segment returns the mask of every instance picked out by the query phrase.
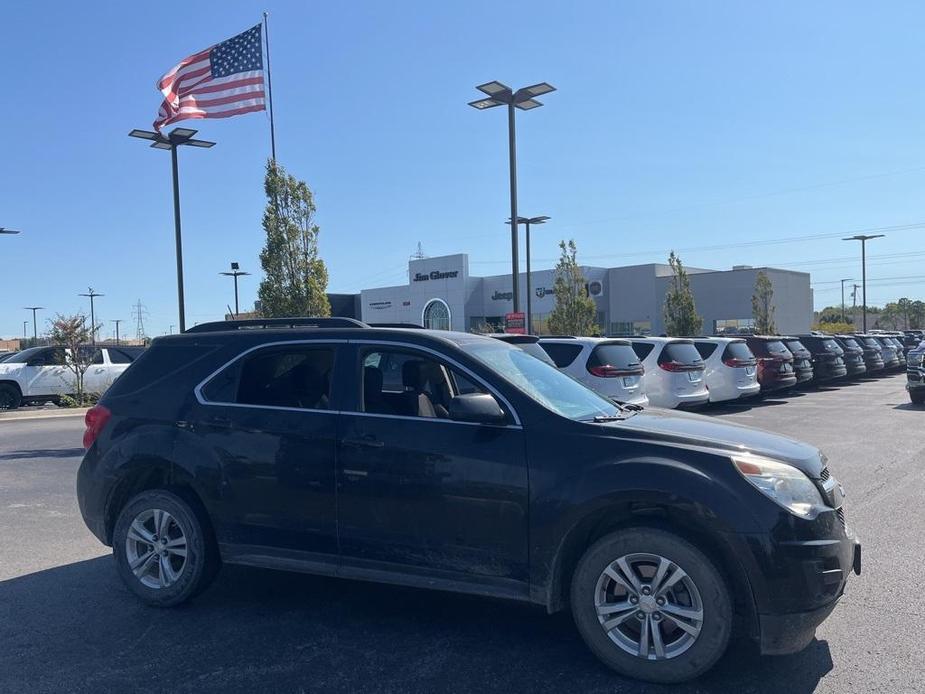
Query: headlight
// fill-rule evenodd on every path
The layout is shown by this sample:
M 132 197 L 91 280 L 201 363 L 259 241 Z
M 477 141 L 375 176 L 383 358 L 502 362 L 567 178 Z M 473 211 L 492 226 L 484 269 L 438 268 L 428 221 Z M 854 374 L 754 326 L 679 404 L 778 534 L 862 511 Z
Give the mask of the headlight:
M 819 509 L 826 507 L 822 497 L 814 484 L 802 471 L 788 464 L 756 456 L 732 457 L 732 459 L 737 469 L 747 481 L 772 500 L 795 515 L 805 518 L 815 517 Z

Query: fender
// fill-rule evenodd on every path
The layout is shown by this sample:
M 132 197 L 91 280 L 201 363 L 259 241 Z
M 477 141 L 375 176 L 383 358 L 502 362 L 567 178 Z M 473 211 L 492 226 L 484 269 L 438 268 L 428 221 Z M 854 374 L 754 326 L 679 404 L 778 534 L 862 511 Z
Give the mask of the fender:
M 562 587 L 584 550 L 601 535 L 621 525 L 668 525 L 683 529 L 689 536 L 709 538 L 711 546 L 720 547 L 724 557 L 740 557 L 741 553 L 736 533 L 759 529 L 758 517 L 764 506 L 750 507 L 743 503 L 742 485 L 748 485 L 734 470 L 727 456 L 699 451 L 675 451 L 679 456 L 670 456 L 671 450 L 666 448 L 664 455 L 629 455 L 577 466 L 575 475 L 551 488 L 531 490 L 531 599 L 554 611 L 560 601 Z

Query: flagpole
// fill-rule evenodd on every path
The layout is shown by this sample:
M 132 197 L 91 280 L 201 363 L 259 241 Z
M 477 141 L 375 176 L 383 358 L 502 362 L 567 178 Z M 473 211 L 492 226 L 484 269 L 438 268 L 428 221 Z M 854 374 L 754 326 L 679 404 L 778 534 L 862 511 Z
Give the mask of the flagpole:
M 272 94 L 272 84 L 270 64 L 270 51 L 268 27 L 268 12 L 264 11 L 263 14 L 264 34 L 266 46 L 266 54 L 267 66 L 266 66 L 270 122 L 271 138 L 271 154 L 273 162 L 276 163 L 274 112 Z

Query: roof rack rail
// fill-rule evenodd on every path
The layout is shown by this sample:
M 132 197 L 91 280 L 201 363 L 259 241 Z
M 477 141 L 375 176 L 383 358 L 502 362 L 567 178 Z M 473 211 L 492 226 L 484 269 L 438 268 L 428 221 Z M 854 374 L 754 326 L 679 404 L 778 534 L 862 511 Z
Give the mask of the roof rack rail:
M 184 331 L 188 333 L 199 333 L 232 331 L 246 329 L 299 328 L 368 328 L 367 324 L 351 318 L 337 317 L 330 318 L 324 317 L 293 317 L 289 318 L 275 318 L 217 321 L 199 324 Z
M 376 322 L 374 323 L 367 323 L 366 326 L 373 328 L 395 328 L 418 329 L 424 329 L 423 325 L 407 322 L 409 323 L 395 322 Z
M 573 335 L 562 335 L 550 334 L 548 335 L 544 335 L 538 336 L 542 339 L 550 338 L 559 339 L 579 339 Z

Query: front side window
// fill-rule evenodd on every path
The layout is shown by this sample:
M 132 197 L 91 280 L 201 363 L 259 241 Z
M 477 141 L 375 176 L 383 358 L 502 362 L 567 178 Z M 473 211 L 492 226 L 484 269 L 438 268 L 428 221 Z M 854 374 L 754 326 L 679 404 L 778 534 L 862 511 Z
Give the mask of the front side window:
M 366 352 L 362 359 L 362 397 L 363 411 L 367 413 L 414 417 L 449 419 L 450 400 L 456 395 L 486 392 L 483 388 L 451 367 L 429 356 L 414 351 L 377 349 Z
M 329 409 L 332 370 L 334 359 L 334 350 L 330 348 L 296 345 L 261 349 L 233 363 L 209 381 L 202 389 L 203 396 L 210 402 L 317 410 Z
M 425 328 L 436 330 L 450 330 L 450 312 L 446 303 L 438 299 L 433 299 L 425 306 L 422 322 Z

